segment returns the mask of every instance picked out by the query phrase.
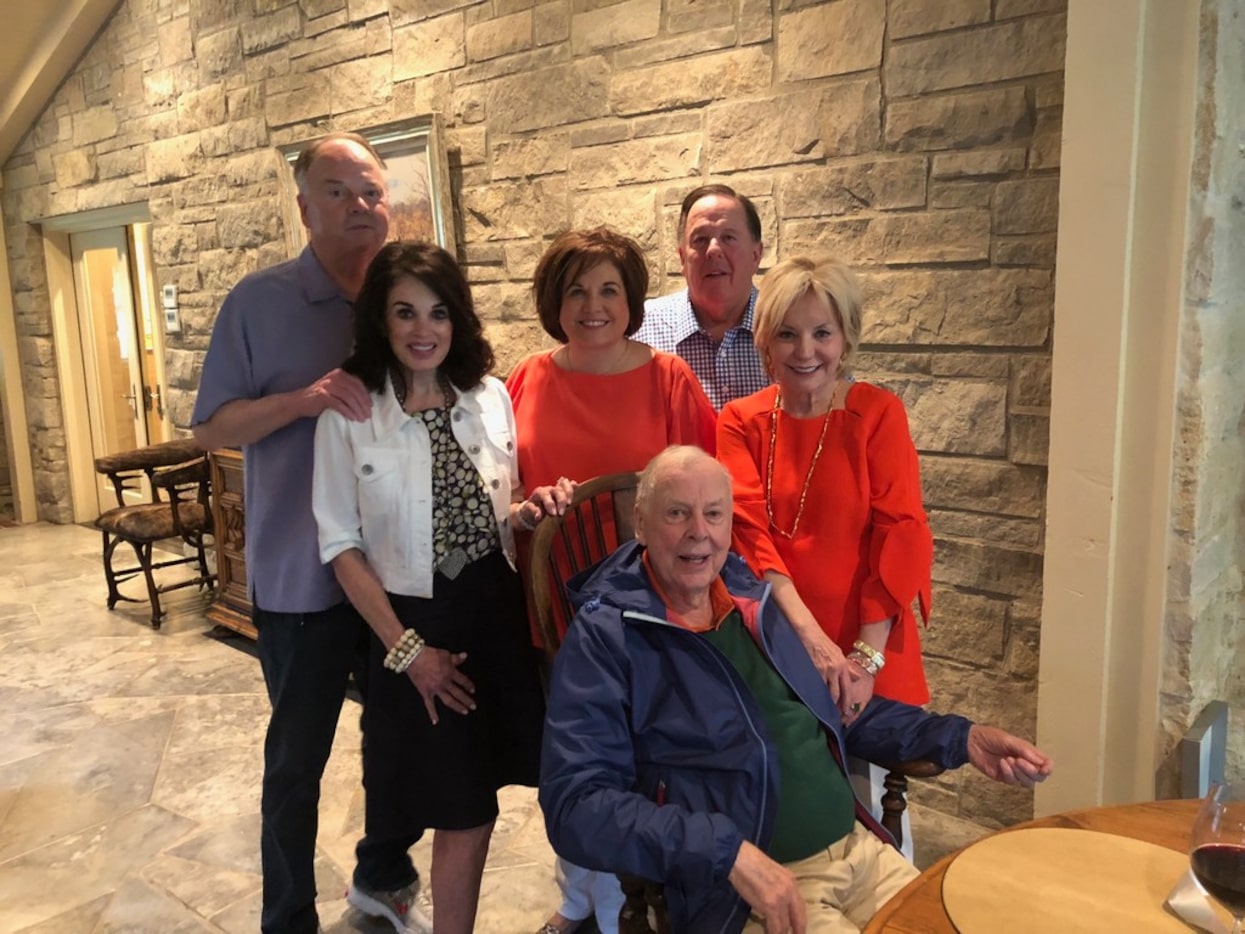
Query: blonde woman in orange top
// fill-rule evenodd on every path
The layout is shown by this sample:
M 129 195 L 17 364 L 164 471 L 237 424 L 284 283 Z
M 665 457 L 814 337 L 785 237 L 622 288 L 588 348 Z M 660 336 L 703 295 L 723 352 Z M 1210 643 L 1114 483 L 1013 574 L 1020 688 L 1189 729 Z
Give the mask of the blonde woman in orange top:
M 852 379 L 850 363 L 860 337 L 861 291 L 852 270 L 833 261 L 796 257 L 780 262 L 763 279 L 757 303 L 755 340 L 776 384 L 728 405 L 720 413 L 717 456 L 733 475 L 735 500 L 734 547 L 773 587 L 773 596 L 797 630 L 850 726 L 874 694 L 919 705 L 929 700 L 913 603 L 928 621 L 933 542 L 922 503 L 918 463 L 902 401 L 887 390 Z

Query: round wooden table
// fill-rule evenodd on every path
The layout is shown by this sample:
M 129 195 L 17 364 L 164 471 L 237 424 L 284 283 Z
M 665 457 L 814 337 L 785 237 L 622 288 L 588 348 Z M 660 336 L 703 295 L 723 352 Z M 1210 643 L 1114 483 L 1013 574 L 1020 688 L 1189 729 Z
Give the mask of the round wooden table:
M 1024 828 L 1077 828 L 1125 836 L 1183 852 L 1187 849 L 1194 819 L 1201 802 L 1197 800 L 1170 800 L 1127 805 L 1092 808 L 1068 812 L 1027 822 L 997 832 L 1006 833 Z M 943 879 L 948 867 L 960 851 L 956 851 L 935 863 L 886 904 L 864 929 L 867 934 L 957 934 L 944 908 L 941 894 Z

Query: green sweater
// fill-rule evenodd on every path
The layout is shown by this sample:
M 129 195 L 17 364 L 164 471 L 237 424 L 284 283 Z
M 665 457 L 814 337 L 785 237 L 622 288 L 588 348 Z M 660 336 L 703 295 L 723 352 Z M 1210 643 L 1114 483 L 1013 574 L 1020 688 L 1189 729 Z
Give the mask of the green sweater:
M 732 612 L 717 629 L 703 635 L 728 658 L 759 704 L 772 741 L 778 752 L 780 780 L 777 816 L 767 854 L 777 862 L 786 863 L 806 858 L 850 833 L 855 821 L 854 797 L 849 781 L 830 751 L 828 735 L 820 723 L 767 660 L 744 626 L 739 612 Z

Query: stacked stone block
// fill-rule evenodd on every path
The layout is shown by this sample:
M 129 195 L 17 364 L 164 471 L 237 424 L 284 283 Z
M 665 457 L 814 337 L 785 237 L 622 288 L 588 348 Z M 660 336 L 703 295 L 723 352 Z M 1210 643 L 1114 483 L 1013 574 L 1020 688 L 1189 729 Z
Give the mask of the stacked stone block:
M 458 245 L 504 370 L 546 341 L 535 320 L 528 287 L 536 261 L 552 234 L 567 226 L 609 223 L 638 238 L 648 253 L 656 293 L 679 288 L 675 227 L 682 194 L 703 180 L 725 180 L 757 201 L 765 227 L 765 265 L 802 251 L 830 251 L 859 268 L 866 288 L 866 326 L 858 373 L 900 393 L 908 408 L 936 539 L 935 616 L 925 642 L 934 701 L 1030 734 L 1034 728 L 1065 15 L 1063 0 L 545 0 L 125 0 L 4 168 L 3 203 L 42 516 L 57 522 L 70 518 L 47 289 L 35 219 L 139 200 L 151 206 L 158 280 L 179 286 L 184 332 L 168 339 L 171 412 L 186 427 L 203 354 L 220 300 L 238 277 L 288 255 L 278 147 L 336 128 L 358 129 L 435 110 L 444 115 Z M 963 774 L 920 785 L 913 798 L 991 825 L 1027 816 L 1028 798 Z
M 1245 136 L 1245 90 L 1235 77 L 1245 65 L 1245 50 L 1239 30 L 1241 4 L 1236 0 L 1210 0 L 1202 5 L 1201 55 L 1185 264 L 1185 303 L 1181 323 L 1168 566 L 1164 667 L 1160 698 L 1160 770 L 1156 781 L 1159 797 L 1181 794 L 1177 744 L 1208 702 L 1226 701 L 1230 710 L 1226 773 L 1229 780 L 1245 781 L 1245 668 L 1245 496 L 1245 286 L 1245 203 L 1245 160 L 1239 143 Z

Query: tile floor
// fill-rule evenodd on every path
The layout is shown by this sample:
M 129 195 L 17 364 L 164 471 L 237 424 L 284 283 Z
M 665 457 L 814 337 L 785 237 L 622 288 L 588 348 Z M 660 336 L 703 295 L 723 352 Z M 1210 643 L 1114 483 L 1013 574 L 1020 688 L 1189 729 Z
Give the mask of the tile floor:
M 115 932 L 257 932 L 260 890 L 258 805 L 267 704 L 257 660 L 247 640 L 218 634 L 203 617 L 206 597 L 190 589 L 167 595 L 168 616 L 160 632 L 149 629 L 147 603 L 121 604 L 114 613 L 105 608 L 98 533 L 80 526 L 35 525 L 0 529 L 0 931 L 25 934 L 111 934 Z M 519 934 L 536 930 L 556 901 L 551 854 L 532 790 L 507 788 L 483 883 L 477 931 Z M 327 932 L 384 931 L 346 906 L 343 898 L 362 821 L 357 706 L 347 701 L 323 784 L 317 864 L 321 922 Z M 982 828 L 913 808 L 919 865 L 980 835 Z M 429 864 L 430 838 L 415 848 L 415 860 L 423 872 Z M 142 585 L 136 580 L 122 588 L 137 595 Z

